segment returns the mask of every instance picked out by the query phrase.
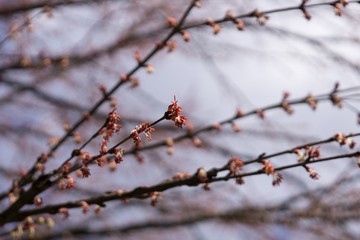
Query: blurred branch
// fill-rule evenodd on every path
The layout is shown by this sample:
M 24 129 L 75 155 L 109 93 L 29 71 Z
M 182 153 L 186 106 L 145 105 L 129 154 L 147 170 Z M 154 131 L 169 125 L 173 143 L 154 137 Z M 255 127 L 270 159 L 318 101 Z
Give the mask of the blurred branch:
M 17 4 L 12 3 L 8 4 L 3 4 L 0 8 L 0 16 L 2 17 L 12 15 L 18 13 L 35 9 L 47 7 L 54 8 L 62 6 L 83 5 L 94 4 L 98 4 L 106 2 L 115 1 L 123 1 L 121 0 L 69 0 L 71 1 L 61 0 L 52 1 L 44 0 L 37 0 L 37 1 L 17 3 Z
M 72 55 L 68 57 L 61 56 L 49 57 L 38 57 L 24 56 L 17 58 L 6 65 L 0 66 L 0 72 L 3 72 L 13 70 L 41 69 L 50 67 L 43 62 L 45 61 L 50 62 L 52 67 L 59 67 L 64 70 L 69 69 L 90 62 L 103 56 L 108 54 L 112 54 L 120 49 L 138 44 L 140 40 L 141 41 L 152 39 L 160 33 L 166 29 L 160 28 L 158 30 L 152 30 L 147 33 L 133 34 L 129 34 L 124 37 L 118 39 L 111 44 L 100 49 L 94 50 L 82 55 Z M 71 64 L 66 68 L 62 68 L 62 63 L 64 59 L 68 60 Z M 24 57 L 29 58 L 30 64 L 23 64 Z
M 22 83 L 12 79 L 13 80 L 3 79 L 5 78 L 0 78 L 0 83 L 2 83 L 5 85 L 10 86 L 16 89 L 16 93 L 18 94 L 21 92 L 30 92 L 32 93 L 39 98 L 49 103 L 59 107 L 81 112 L 82 113 L 86 111 L 86 108 L 78 105 L 73 101 L 69 101 L 56 97 L 50 95 L 50 94 L 39 89 L 33 84 L 28 84 Z M 105 114 L 98 114 L 98 116 L 102 119 L 106 119 L 107 115 Z M 8 102 L 8 99 L 0 99 L 0 105 L 5 103 Z
M 41 54 L 38 56 L 26 55 L 22 56 L 18 54 L 14 56 L 11 60 L 6 61 L 0 68 L 0 72 L 4 72 L 14 70 L 45 69 L 52 69 L 64 71 L 96 60 L 104 56 L 114 54 L 115 52 L 130 46 L 139 45 L 145 41 L 154 40 L 154 38 L 159 36 L 159 34 L 165 32 L 169 28 L 164 26 L 159 28 L 155 28 L 147 29 L 148 32 L 134 33 L 134 30 L 140 27 L 145 23 L 139 19 L 130 24 L 121 32 L 120 36 L 111 43 L 94 50 L 93 49 L 83 54 L 63 54 L 59 56 L 46 56 L 46 54 Z M 104 18 L 102 18 L 90 29 L 80 41 L 78 45 L 82 46 L 84 43 L 85 38 L 90 32 L 94 32 L 94 27 L 103 25 Z M 148 17 L 153 13 L 156 8 L 156 4 L 153 8 L 146 9 L 145 15 Z M 29 23 L 25 22 L 18 27 L 17 31 L 19 31 Z M 0 45 L 6 41 L 11 36 L 10 32 L 0 43 Z M 39 15 L 39 13 L 29 18 L 32 19 Z M 68 50 L 69 52 L 73 52 L 75 50 Z M 76 49 L 80 46 L 74 48 Z M 66 63 L 64 67 L 64 62 Z
M 7 123 L 8 124 L 4 124 L 0 123 L 0 133 L 3 134 L 10 133 L 22 135 L 23 138 L 24 136 L 24 132 L 28 133 L 26 134 L 31 134 L 31 136 L 36 136 L 44 138 L 49 138 L 52 136 L 46 132 L 46 131 L 33 128 L 29 126 L 24 125 L 20 126 L 14 126 Z M 1 196 L 0 198 L 1 200 Z
M 12 80 L 5 79 L 0 76 L 0 83 L 4 83 L 2 84 L 13 87 L 15 90 L 16 97 L 18 98 L 21 92 L 31 92 L 35 96 L 40 99 L 62 109 L 71 110 L 78 112 L 82 114 L 88 109 L 84 106 L 79 106 L 77 103 L 73 101 L 69 101 L 58 97 L 53 96 L 48 93 L 37 88 L 35 83 L 31 84 L 22 83 L 18 81 L 11 79 Z M 123 122 L 134 124 L 140 123 L 140 119 L 136 118 L 132 118 L 127 116 L 123 116 L 121 120 Z M 107 118 L 108 114 L 95 112 L 94 117 L 102 121 Z M 0 105 L 7 103 L 10 101 L 9 97 L 0 99 Z M 46 134 L 33 129 L 32 130 L 28 128 L 26 131 L 33 131 L 37 132 L 41 135 Z M 11 130 L 12 127 L 9 124 L 7 130 Z
M 99 230 L 92 230 L 88 228 L 84 228 L 70 229 L 66 234 L 60 233 L 56 233 L 49 235 L 43 236 L 39 236 L 39 239 L 52 239 L 62 237 L 66 237 L 85 236 L 90 235 L 94 236 L 111 235 L 116 235 L 129 234 L 135 231 L 138 231 L 150 229 L 155 229 L 160 230 L 170 228 L 185 226 L 191 225 L 213 220 L 228 222 L 239 222 L 243 224 L 247 224 L 251 225 L 255 224 L 266 223 L 271 220 L 267 216 L 276 209 L 271 208 L 251 207 L 246 207 L 238 209 L 234 209 L 228 212 L 218 213 L 209 213 L 201 214 L 196 216 L 175 220 L 160 220 L 146 221 L 141 223 L 131 224 L 127 226 L 116 227 L 110 228 L 106 228 Z
M 333 226 L 337 226 L 338 222 L 345 222 L 357 219 L 355 210 L 356 211 L 360 210 L 358 206 L 354 205 L 349 206 L 345 204 L 330 204 L 332 205 L 322 206 L 321 210 L 314 213 L 312 208 L 306 208 L 297 210 L 289 209 L 281 209 L 280 206 L 268 207 L 253 206 L 234 209 L 218 213 L 207 213 L 176 220 L 159 220 L 147 221 L 140 223 L 132 224 L 125 226 L 105 228 L 98 230 L 92 230 L 86 227 L 70 229 L 65 232 L 60 232 L 42 236 L 37 236 L 38 239 L 46 239 L 69 238 L 80 236 L 98 236 L 111 235 L 120 236 L 125 234 L 129 234 L 133 232 L 142 231 L 150 229 L 164 230 L 169 228 L 180 227 L 211 221 L 219 221 L 224 224 L 235 223 L 254 226 L 255 225 L 279 224 L 285 227 L 292 228 L 297 225 L 301 225 L 300 221 L 305 220 L 314 220 L 316 219 L 328 223 Z M 334 222 L 334 214 L 338 220 Z
M 327 47 L 324 43 L 317 39 L 312 37 L 306 36 L 302 34 L 298 33 L 292 31 L 274 27 L 269 27 L 265 29 L 265 31 L 275 33 L 280 35 L 294 38 L 303 40 L 304 41 L 319 49 L 321 51 L 320 52 L 324 53 L 337 62 L 348 66 L 348 67 L 352 69 L 359 74 L 360 74 L 360 65 L 353 62 L 346 58 L 340 54 L 339 54 Z
M 102 49 L 96 50 L 83 56 L 70 56 L 68 59 L 73 63 L 82 64 L 91 60 L 112 52 L 120 47 L 128 44 L 138 40 L 154 36 L 168 29 L 167 25 L 157 29 L 153 29 L 148 33 L 136 35 L 127 35 L 124 39 L 120 39 L 108 46 Z M 332 6 L 340 1 L 330 1 L 330 2 L 311 4 L 301 5 L 293 7 L 282 8 L 264 11 L 253 11 L 249 13 L 231 17 L 226 16 L 221 19 L 214 20 L 213 23 L 219 24 L 220 23 L 236 21 L 237 19 L 250 18 L 258 18 L 270 14 L 281 12 L 291 11 L 296 10 L 303 11 L 303 9 L 312 8 L 322 6 Z M 41 59 L 31 59 L 31 64 L 25 65 L 21 63 L 21 59 L 17 59 L 12 63 L 7 65 L 0 68 L 0 72 L 16 69 L 39 68 L 45 67 Z M 192 23 L 188 25 L 184 26 L 177 30 L 177 32 L 200 27 L 209 26 L 209 21 L 204 22 Z M 48 58 L 54 66 L 61 65 L 62 59 L 63 61 L 63 56 Z M 348 1 L 349 4 L 353 3 L 357 3 L 360 1 Z

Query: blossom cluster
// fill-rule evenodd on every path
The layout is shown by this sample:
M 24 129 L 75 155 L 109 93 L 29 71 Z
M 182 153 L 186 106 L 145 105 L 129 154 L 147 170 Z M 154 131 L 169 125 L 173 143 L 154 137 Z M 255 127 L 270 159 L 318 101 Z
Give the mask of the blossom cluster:
M 151 132 L 155 131 L 155 129 L 149 122 L 145 122 L 137 126 L 131 131 L 130 135 L 132 138 L 136 146 L 136 147 L 140 147 L 142 140 L 140 136 L 140 133 L 144 133 L 148 141 L 151 141 L 152 139 Z
M 122 126 L 118 123 L 120 121 L 120 117 L 118 113 L 117 114 L 116 109 L 115 109 L 109 113 L 106 122 L 105 126 L 99 133 L 101 136 L 102 134 L 102 142 L 100 152 L 102 154 L 106 154 L 108 151 L 108 145 L 110 138 L 115 132 L 119 132 Z
M 283 178 L 281 174 L 277 172 L 271 163 L 270 160 L 262 160 L 261 163 L 263 165 L 263 169 L 262 167 L 261 171 L 268 175 L 272 175 L 272 185 L 274 186 L 278 186 L 283 180 Z
M 298 158 L 298 162 L 301 163 L 307 162 L 311 160 L 316 160 L 314 159 L 320 158 L 320 147 L 316 147 L 307 146 L 306 148 L 305 146 L 305 151 L 301 150 L 303 149 L 298 149 L 298 148 L 293 150 L 294 153 L 297 154 Z
M 182 128 L 182 126 L 186 125 L 187 118 L 185 115 L 181 115 L 182 111 L 182 109 L 178 104 L 178 102 L 174 96 L 174 101 L 168 106 L 168 110 L 165 112 L 164 117 L 165 119 L 174 121 L 175 125 L 179 128 Z
M 356 143 L 349 135 L 348 137 L 344 134 L 340 132 L 340 133 L 335 134 L 334 139 L 335 140 L 341 145 L 339 146 L 348 145 L 350 149 L 353 149 L 355 147 Z

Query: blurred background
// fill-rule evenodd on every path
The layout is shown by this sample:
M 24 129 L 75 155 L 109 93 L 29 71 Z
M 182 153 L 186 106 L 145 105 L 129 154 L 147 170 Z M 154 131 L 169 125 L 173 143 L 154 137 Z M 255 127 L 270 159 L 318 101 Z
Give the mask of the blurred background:
M 140 51 L 143 57 L 170 31 L 166 21 L 168 16 L 179 19 L 191 1 L 139 0 L 115 0 L 33 1 L 0 1 L 0 192 L 8 190 L 13 180 L 30 168 L 38 156 L 65 133 L 64 124 L 72 125 L 102 97 L 99 86 L 110 89 L 118 82 L 121 75 L 136 66 L 135 51 Z M 156 69 L 150 75 L 145 68 L 134 73 L 138 80 L 122 86 L 112 96 L 117 105 L 123 127 L 111 141 L 115 143 L 127 136 L 135 126 L 145 121 L 151 122 L 161 118 L 175 95 L 194 130 L 231 118 L 239 107 L 244 113 L 281 102 L 284 91 L 291 93 L 289 99 L 303 98 L 310 93 L 314 95 L 331 93 L 336 82 L 340 82 L 340 89 L 359 86 L 360 66 L 360 4 L 353 3 L 343 8 L 342 17 L 336 16 L 333 6 L 323 5 L 307 9 L 312 16 L 309 22 L 300 10 L 282 11 L 271 14 L 263 27 L 253 18 L 245 18 L 245 30 L 240 32 L 232 22 L 221 23 L 221 32 L 214 36 L 211 26 L 201 26 L 188 29 L 192 39 L 185 43 L 180 34 L 173 37 L 178 47 L 172 52 L 160 51 L 148 62 Z M 241 186 L 232 181 L 211 184 L 211 191 L 205 191 L 200 187 L 184 187 L 165 191 L 156 208 L 152 207 L 149 199 L 109 202 L 100 215 L 93 212 L 83 215 L 80 210 L 70 210 L 70 217 L 54 216 L 55 226 L 52 230 L 38 228 L 38 238 L 55 239 L 65 238 L 178 239 L 301 239 L 358 239 L 360 233 L 357 227 L 360 208 L 356 203 L 360 200 L 358 180 L 360 176 L 355 161 L 343 160 L 313 165 L 321 177 L 315 182 L 304 169 L 291 169 L 283 173 L 284 181 L 279 187 L 273 187 L 269 175 L 248 177 Z M 341 109 L 333 106 L 330 101 L 321 102 L 315 112 L 307 105 L 294 105 L 294 113 L 290 116 L 281 109 L 267 110 L 265 120 L 252 116 L 235 121 L 241 128 L 241 132 L 233 132 L 231 125 L 225 125 L 221 132 L 211 131 L 198 134 L 202 146 L 197 148 L 189 138 L 175 143 L 173 155 L 168 154 L 166 145 L 140 152 L 144 162 L 140 163 L 137 157 L 129 153 L 115 171 L 111 162 L 103 167 L 91 167 L 91 178 L 76 178 L 76 189 L 62 192 L 55 188 L 42 194 L 44 205 L 97 196 L 116 189 L 128 189 L 156 184 L 181 172 L 193 173 L 200 167 L 207 169 L 224 166 L 232 155 L 247 160 L 255 158 L 261 154 L 279 152 L 305 143 L 329 138 L 339 132 L 358 133 L 359 91 L 352 91 Z M 222 19 L 229 9 L 237 16 L 257 10 L 262 11 L 300 6 L 301 1 L 283 0 L 264 1 L 218 0 L 201 0 L 202 7 L 193 9 L 185 22 L 185 27 L 204 22 L 209 18 Z M 112 108 L 109 103 L 104 103 L 94 116 L 77 130 L 82 142 L 90 137 L 104 122 Z M 153 134 L 153 142 L 144 142 L 144 146 L 185 134 L 187 129 L 178 129 L 169 122 L 160 122 Z M 58 149 L 46 166 L 47 173 L 59 166 L 77 145 L 71 138 Z M 347 148 L 335 143 L 320 146 L 323 157 L 350 152 Z M 272 159 L 274 167 L 296 162 L 296 155 L 287 155 Z M 85 149 L 92 154 L 98 154 L 102 139 L 97 138 Z M 132 140 L 122 145 L 125 150 L 133 149 Z M 260 164 L 243 168 L 247 171 L 260 169 Z M 4 210 L 8 205 L 7 199 L 3 199 L 0 206 Z M 327 1 L 309 1 L 309 5 Z

